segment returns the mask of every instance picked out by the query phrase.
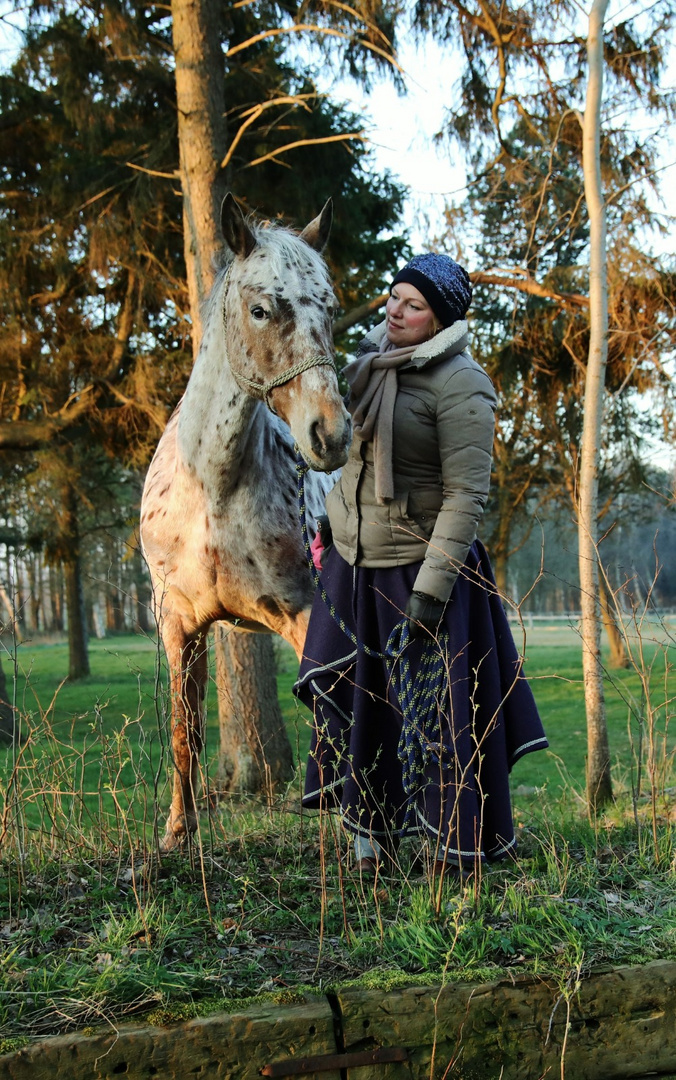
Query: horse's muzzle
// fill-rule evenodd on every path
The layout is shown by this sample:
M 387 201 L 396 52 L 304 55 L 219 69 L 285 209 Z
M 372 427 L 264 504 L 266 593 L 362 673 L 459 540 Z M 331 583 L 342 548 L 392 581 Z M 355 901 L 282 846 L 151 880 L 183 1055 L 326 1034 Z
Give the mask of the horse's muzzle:
M 348 413 L 345 409 L 341 424 L 328 425 L 323 417 L 317 419 L 309 427 L 309 447 L 305 448 L 304 455 L 309 465 L 317 471 L 331 472 L 342 467 L 347 459 L 352 434 L 351 421 Z

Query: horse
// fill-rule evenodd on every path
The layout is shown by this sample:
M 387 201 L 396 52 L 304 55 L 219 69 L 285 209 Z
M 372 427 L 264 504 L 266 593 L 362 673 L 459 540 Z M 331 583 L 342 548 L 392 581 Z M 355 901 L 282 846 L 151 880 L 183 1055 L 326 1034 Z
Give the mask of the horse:
M 300 232 L 247 219 L 230 193 L 222 203 L 221 224 L 227 255 L 205 306 L 202 339 L 186 390 L 161 436 L 145 480 L 140 513 L 141 545 L 152 579 L 153 604 L 169 668 L 174 776 L 172 800 L 161 849 L 169 851 L 186 843 L 198 827 L 195 800 L 203 738 L 202 708 L 208 674 L 205 636 L 214 621 L 224 621 L 241 630 L 278 633 L 301 656 L 314 592 L 295 505 L 296 445 L 311 470 L 306 477 L 306 503 L 312 527 L 337 470 L 346 462 L 352 427 L 337 383 L 331 325 L 336 303 L 323 254 L 332 222 L 332 201 Z

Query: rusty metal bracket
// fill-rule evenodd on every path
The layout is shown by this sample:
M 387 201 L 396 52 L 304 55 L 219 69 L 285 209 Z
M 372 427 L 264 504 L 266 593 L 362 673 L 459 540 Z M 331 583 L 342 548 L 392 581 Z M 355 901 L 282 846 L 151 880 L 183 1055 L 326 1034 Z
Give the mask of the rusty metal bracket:
M 285 1059 L 267 1065 L 260 1070 L 263 1076 L 275 1078 L 326 1071 L 341 1070 L 376 1064 L 384 1064 L 394 1062 L 404 1062 L 408 1060 L 408 1051 L 402 1047 L 393 1047 L 389 1048 L 378 1048 L 374 1050 L 317 1055 Z

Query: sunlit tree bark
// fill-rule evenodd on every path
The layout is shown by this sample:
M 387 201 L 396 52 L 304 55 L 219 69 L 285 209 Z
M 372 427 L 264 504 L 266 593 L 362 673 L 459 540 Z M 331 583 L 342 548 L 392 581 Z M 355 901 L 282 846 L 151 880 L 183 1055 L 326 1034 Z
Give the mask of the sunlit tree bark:
M 272 641 L 270 635 L 256 635 L 256 641 L 251 641 L 253 635 L 234 631 L 222 624 L 215 624 L 216 670 L 220 731 L 219 787 L 232 793 L 265 793 L 270 795 L 293 774 L 293 756 L 279 705 Z M 237 694 L 234 701 L 229 698 L 233 691 Z
M 172 0 L 181 178 L 184 213 L 184 247 L 190 298 L 193 352 L 196 356 L 202 331 L 200 308 L 213 283 L 215 258 L 222 246 L 219 224 L 224 180 L 220 165 L 224 157 L 226 141 L 223 88 L 223 58 L 218 27 L 218 4 L 211 0 Z M 219 716 L 222 738 L 220 776 L 234 778 L 239 791 L 257 790 L 273 775 L 265 758 L 264 747 L 282 747 L 277 768 L 273 769 L 275 780 L 290 778 L 292 755 L 277 697 L 272 640 L 266 635 L 231 633 L 216 635 Z M 264 684 L 251 676 L 266 672 Z M 245 761 L 252 763 L 245 769 L 240 764 Z
M 219 5 L 211 0 L 173 0 L 171 7 L 175 68 L 181 182 L 183 193 L 184 246 L 192 326 L 193 356 L 197 355 L 202 332 L 200 309 L 213 284 L 214 272 L 213 260 L 221 245 L 219 208 L 224 192 L 220 163 L 224 157 L 226 144 L 225 133 L 223 83 L 223 60 L 218 21 Z

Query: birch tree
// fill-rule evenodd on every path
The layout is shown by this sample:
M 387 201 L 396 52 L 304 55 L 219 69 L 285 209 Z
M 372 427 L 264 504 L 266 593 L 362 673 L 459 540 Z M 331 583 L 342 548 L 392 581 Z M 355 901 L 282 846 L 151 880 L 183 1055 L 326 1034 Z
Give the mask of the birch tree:
M 603 29 L 608 0 L 594 0 L 589 17 L 587 44 L 588 79 L 585 108 L 582 120 L 584 189 L 589 221 L 589 287 L 590 321 L 589 347 L 584 396 L 584 417 L 580 459 L 578 507 L 578 540 L 581 601 L 584 685 L 588 742 L 587 773 L 587 797 L 590 810 L 594 810 L 612 800 L 609 745 L 603 682 L 603 666 L 601 656 L 601 614 L 598 555 L 598 473 L 603 437 L 603 403 L 608 350 L 608 298 L 605 207 L 602 187 L 600 150 L 604 60 L 603 53 Z

